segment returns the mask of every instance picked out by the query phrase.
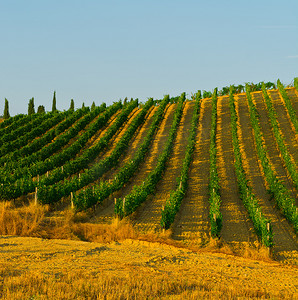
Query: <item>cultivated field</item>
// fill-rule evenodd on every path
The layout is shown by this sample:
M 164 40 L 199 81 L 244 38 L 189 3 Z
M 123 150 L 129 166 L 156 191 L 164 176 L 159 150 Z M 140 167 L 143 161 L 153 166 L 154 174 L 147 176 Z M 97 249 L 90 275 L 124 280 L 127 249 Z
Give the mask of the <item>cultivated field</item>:
M 282 272 L 292 280 L 297 277 L 298 256 L 298 177 L 297 173 L 298 151 L 298 90 L 294 87 L 285 88 L 279 83 L 277 89 L 266 89 L 264 84 L 261 90 L 253 91 L 247 85 L 246 92 L 236 93 L 231 89 L 230 94 L 223 95 L 215 90 L 212 97 L 202 98 L 199 92 L 187 100 L 184 93 L 179 97 L 155 101 L 151 99 L 140 105 L 137 100 L 105 106 L 62 112 L 16 116 L 0 124 L 0 194 L 1 204 L 0 234 L 81 240 L 101 243 L 130 240 L 118 246 L 75 244 L 80 250 L 70 250 L 68 265 L 83 257 L 105 254 L 104 264 L 110 264 L 109 257 L 126 245 L 130 256 L 121 262 L 124 271 L 114 270 L 102 284 L 107 285 L 108 297 L 113 297 L 110 286 L 116 279 L 117 288 L 122 286 L 122 280 L 113 276 L 119 272 L 125 274 L 135 266 L 130 259 L 146 273 L 148 269 L 158 276 L 147 284 L 159 287 L 165 276 L 174 275 L 173 286 L 153 297 L 181 296 L 186 288 L 186 296 L 195 298 L 211 290 L 219 294 L 209 294 L 211 298 L 228 293 L 227 299 L 235 297 L 294 297 L 295 285 L 271 290 L 253 282 L 256 270 L 262 283 L 269 280 L 264 274 L 278 271 L 273 268 L 284 268 Z M 199 266 L 206 264 L 214 268 L 214 261 L 222 267 L 214 269 L 215 281 L 210 285 L 208 277 L 202 287 L 197 279 L 205 277 L 203 268 L 192 283 L 178 279 L 178 271 L 188 276 Z M 230 279 L 221 275 L 224 268 L 240 266 L 238 287 L 249 280 L 253 287 L 239 293 L 224 287 Z M 12 252 L 26 261 L 18 251 L 23 251 L 30 240 L 1 237 L 0 253 Z M 47 255 L 42 248 L 49 245 L 35 238 L 39 254 L 33 251 L 34 265 L 39 257 L 44 262 L 55 263 L 52 258 L 61 253 L 64 243 L 55 242 L 56 250 Z M 253 262 L 234 258 L 233 265 L 226 253 L 266 260 L 270 264 L 260 271 Z M 59 269 L 55 278 L 52 269 L 29 279 L 44 282 L 48 271 L 51 284 L 60 276 L 70 279 L 71 275 Z M 173 243 L 169 248 L 159 250 L 160 245 L 141 244 L 131 239 L 143 239 Z M 24 280 L 12 270 L 16 267 L 14 260 L 0 271 L 3 277 L 9 274 L 17 280 Z M 146 255 L 137 259 L 134 247 L 141 247 Z M 93 274 L 90 260 L 84 258 L 83 267 Z M 269 260 L 275 259 L 280 263 L 293 265 L 288 269 Z M 206 249 L 219 252 L 223 254 L 206 254 Z M 20 266 L 17 273 L 22 275 L 24 266 Z M 13 243 L 19 244 L 21 248 L 12 248 Z M 198 249 L 205 250 L 196 257 Z M 99 272 L 106 274 L 104 266 Z M 125 221 L 113 225 L 121 219 Z M 65 289 L 65 294 L 73 292 Z

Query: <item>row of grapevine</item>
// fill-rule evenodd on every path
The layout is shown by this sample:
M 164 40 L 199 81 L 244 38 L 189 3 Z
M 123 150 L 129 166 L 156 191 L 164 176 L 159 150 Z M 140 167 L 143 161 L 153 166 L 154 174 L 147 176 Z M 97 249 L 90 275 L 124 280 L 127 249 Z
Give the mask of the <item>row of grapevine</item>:
M 91 147 L 87 148 L 82 154 L 67 162 L 63 164 L 63 171 L 59 168 L 57 168 L 52 171 L 50 176 L 44 177 L 40 180 L 41 185 L 45 185 L 46 186 L 51 185 L 68 177 L 88 167 L 88 166 L 107 146 L 112 138 L 123 125 L 126 122 L 129 115 L 138 105 L 138 100 L 135 100 L 123 108 L 121 112 L 113 123 L 107 130 L 103 137 L 101 137 L 99 141 Z M 86 144 L 88 140 L 93 134 L 90 134 L 90 136 L 87 136 L 84 145 Z M 98 129 L 94 128 L 94 134 Z M 74 158 L 74 154 L 69 156 Z M 104 125 L 103 123 L 101 127 Z
M 7 119 L 0 123 L 0 135 L 6 134 L 6 133 L 11 131 L 15 129 L 22 124 L 24 124 L 25 121 L 28 116 L 23 114 L 20 114 L 16 115 Z M 20 120 L 24 118 L 26 119 L 24 120 Z
M 297 166 L 295 162 L 291 156 L 290 156 L 284 139 L 281 133 L 276 116 L 276 112 L 271 99 L 268 94 L 265 88 L 265 87 L 264 83 L 262 86 L 262 90 L 263 94 L 266 104 L 271 124 L 275 138 L 277 142 L 278 147 L 281 153 L 287 169 L 297 189 L 298 187 L 298 175 L 296 171 L 297 170 Z
M 104 149 L 109 142 L 110 138 L 113 136 L 126 120 L 131 111 L 138 105 L 138 99 L 129 103 L 122 111 L 118 118 L 108 130 L 106 134 L 102 137 L 98 143 L 85 151 L 82 155 L 72 159 L 75 155 L 82 147 L 81 143 L 86 144 L 91 135 L 89 131 L 96 132 L 99 128 L 93 127 L 89 128 L 77 141 L 54 157 L 51 157 L 42 164 L 34 164 L 30 170 L 35 167 L 35 171 L 37 165 L 42 170 L 48 171 L 47 167 L 56 167 L 52 171 L 50 175 L 48 174 L 42 178 L 41 177 L 37 184 L 31 177 L 23 177 L 14 182 L 14 186 L 8 183 L 0 187 L 0 195 L 5 199 L 9 199 L 16 198 L 34 191 L 34 190 L 37 185 L 42 186 L 44 190 L 49 186 L 54 184 L 70 176 L 87 167 L 90 162 Z M 106 120 L 105 118 L 101 120 L 101 127 L 105 125 Z M 117 110 L 117 104 L 113 105 L 115 110 Z M 63 166 L 60 168 L 55 165 L 59 164 Z M 119 101 L 120 107 L 122 105 Z M 55 157 L 56 161 L 53 161 Z
M 217 169 L 217 157 L 216 159 L 217 153 L 216 141 L 217 125 L 217 88 L 215 88 L 212 97 L 212 111 L 211 122 L 210 145 L 210 172 L 209 193 L 209 197 L 210 209 L 209 213 L 211 228 L 211 232 L 212 236 L 219 236 L 222 226 L 222 215 L 220 211 L 221 200 L 220 193 L 219 179 Z
M 17 139 L 25 134 L 30 132 L 32 130 L 42 122 L 48 119 L 53 117 L 55 114 L 51 113 L 47 114 L 38 114 L 27 116 L 19 120 L 21 122 L 18 122 L 19 124 L 16 128 L 8 130 L 8 132 L 0 136 L 0 141 L 1 147 L 6 143 L 13 141 Z
M 88 113 L 73 126 L 63 134 L 58 137 L 54 142 L 43 148 L 39 151 L 18 161 L 14 164 L 10 166 L 12 170 L 15 170 L 13 175 L 4 174 L 7 176 L 1 179 L 10 184 L 18 179 L 27 176 L 28 180 L 32 177 L 38 176 L 63 165 L 70 160 L 74 158 L 77 153 L 84 147 L 87 142 L 99 129 L 103 127 L 113 114 L 122 107 L 122 103 L 118 102 L 107 108 L 105 112 L 98 116 L 102 110 L 100 107 Z M 89 124 L 89 123 L 97 117 L 98 117 L 94 123 L 89 126 L 82 135 L 77 138 L 77 140 L 68 147 L 59 152 L 54 155 L 52 154 L 61 149 L 65 145 Z
M 277 80 L 277 84 L 279 91 L 281 94 L 286 106 L 291 120 L 295 128 L 296 132 L 297 134 L 298 132 L 298 121 L 297 114 L 293 107 L 291 102 L 284 88 L 284 87 L 279 79 Z
M 185 98 L 185 92 L 180 96 L 175 113 L 173 122 L 171 128 L 169 132 L 167 141 L 164 149 L 159 159 L 155 168 L 147 177 L 143 184 L 139 186 L 135 185 L 132 190 L 124 199 L 118 198 L 115 204 L 115 213 L 120 219 L 132 213 L 146 200 L 148 196 L 154 192 L 157 184 L 161 178 L 166 166 L 166 163 L 170 156 L 172 151 L 174 141 L 176 137 L 177 131 L 178 126 L 180 122 L 183 110 Z
M 140 146 L 132 159 L 128 162 L 119 170 L 115 176 L 114 180 L 111 182 L 108 180 L 99 182 L 99 185 L 85 189 L 78 193 L 74 195 L 73 202 L 74 205 L 77 210 L 83 210 L 93 206 L 94 205 L 101 202 L 108 197 L 113 193 L 122 188 L 132 177 L 147 154 L 151 144 L 154 136 L 163 118 L 165 109 L 169 101 L 169 96 L 165 96 L 164 100 L 160 103 L 158 108 L 153 117 L 153 121 L 143 142 Z
M 39 138 L 36 139 L 31 143 L 19 149 L 10 152 L 6 155 L 0 158 L 0 165 L 6 164 L 5 166 L 11 165 L 12 162 L 16 162 L 20 158 L 28 156 L 33 153 L 35 153 L 46 146 L 48 143 L 52 142 L 55 138 L 72 125 L 81 117 L 88 112 L 88 109 L 78 109 L 77 111 L 69 115 L 67 115 L 65 119 L 60 123 L 44 134 Z
M 58 124 L 59 123 L 64 119 L 66 118 L 69 113 L 70 112 L 63 112 L 65 113 L 54 114 L 49 118 L 45 118 L 48 116 L 43 114 L 44 118 L 44 120 L 42 117 L 39 123 L 34 126 L 33 130 L 32 130 L 17 138 L 12 141 L 5 142 L 0 148 L 0 155 L 3 156 L 11 152 L 11 149 L 18 149 L 26 145 L 33 140 L 38 137 L 42 135 L 47 131 Z
M 141 112 L 134 118 L 126 131 L 119 141 L 110 155 L 96 164 L 95 164 L 89 169 L 83 170 L 85 171 L 78 176 L 75 176 L 69 180 L 65 180 L 64 182 L 58 182 L 52 185 L 46 185 L 43 181 L 39 185 L 38 194 L 38 198 L 40 202 L 45 203 L 51 203 L 59 201 L 62 197 L 69 196 L 72 192 L 76 192 L 78 190 L 99 179 L 104 173 L 117 164 L 124 151 L 127 149 L 129 142 L 134 135 L 139 126 L 145 121 L 145 117 L 149 110 L 152 106 L 154 102 L 152 99 L 149 99 L 141 110 Z M 128 105 L 126 109 L 121 113 L 122 119 L 127 119 L 128 114 L 138 103 L 137 99 Z
M 180 176 L 177 178 L 177 182 L 179 182 L 179 185 L 176 190 L 173 191 L 170 196 L 166 201 L 166 203 L 162 211 L 161 224 L 162 228 L 168 229 L 174 221 L 176 215 L 180 208 L 180 206 L 186 192 L 188 185 L 188 176 L 189 168 L 193 158 L 192 156 L 195 148 L 196 138 L 196 131 L 199 119 L 200 108 L 201 104 L 201 93 L 199 90 L 195 97 L 195 105 L 192 118 L 190 131 L 187 145 L 184 159 Z
M 285 187 L 280 181 L 277 177 L 272 168 L 269 161 L 266 148 L 265 147 L 258 119 L 258 114 L 255 106 L 253 103 L 252 98 L 249 87 L 246 85 L 246 92 L 250 114 L 251 123 L 254 130 L 254 135 L 258 156 L 262 165 L 266 180 L 268 183 L 270 192 L 273 196 L 276 202 L 278 207 L 289 221 L 292 223 L 296 232 L 298 231 L 298 212 L 297 208 L 295 204 L 295 200 L 291 198 L 288 191 Z
M 240 148 L 239 140 L 237 130 L 237 116 L 235 108 L 234 98 L 233 94 L 234 90 L 230 88 L 229 103 L 231 115 L 231 127 L 233 148 L 235 160 L 234 161 L 235 169 L 240 195 L 244 205 L 248 212 L 249 216 L 253 223 L 255 230 L 257 234 L 260 238 L 263 244 L 270 248 L 273 244 L 273 239 L 272 228 L 269 220 L 265 218 L 258 203 L 258 201 L 256 197 L 253 193 L 250 186 L 249 186 L 243 166 L 242 158 Z
M 294 79 L 294 86 L 298 92 L 298 77 L 297 77 L 295 78 Z

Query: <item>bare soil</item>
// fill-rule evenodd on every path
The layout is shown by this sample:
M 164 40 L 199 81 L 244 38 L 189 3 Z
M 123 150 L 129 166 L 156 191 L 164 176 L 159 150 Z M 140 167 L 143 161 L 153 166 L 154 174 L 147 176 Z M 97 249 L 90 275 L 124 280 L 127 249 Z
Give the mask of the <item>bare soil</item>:
M 269 94 L 272 99 L 272 102 L 274 107 L 276 111 L 276 116 L 281 133 L 284 139 L 285 144 L 287 147 L 288 152 L 291 157 L 293 162 L 298 162 L 298 133 L 295 132 L 295 129 L 291 121 L 284 103 L 278 91 L 269 91 Z M 296 171 L 298 171 L 297 168 Z
M 260 127 L 262 131 L 265 145 L 267 150 L 269 160 L 277 176 L 282 182 L 289 191 L 293 198 L 297 199 L 298 195 L 297 191 L 295 188 L 294 184 L 288 174 L 286 170 L 285 164 L 283 160 L 273 133 L 270 121 L 266 107 L 264 98 L 263 97 L 262 92 L 256 92 L 252 95 L 259 117 L 259 121 Z
M 175 104 L 168 104 L 165 110 L 164 117 L 154 138 L 153 139 L 150 149 L 146 158 L 139 168 L 133 179 L 129 182 L 119 191 L 115 193 L 104 203 L 103 207 L 98 210 L 96 214 L 95 221 L 98 222 L 109 223 L 114 217 L 114 198 L 121 197 L 125 197 L 132 189 L 134 185 L 142 184 L 148 174 L 152 171 L 156 164 L 160 153 L 162 152 L 163 146 L 166 140 L 167 134 L 171 126 L 174 115 L 175 108 Z
M 141 209 L 136 214 L 133 222 L 137 230 L 143 232 L 147 232 L 151 231 L 155 232 L 161 230 L 161 224 L 160 226 L 162 206 L 164 206 L 172 191 L 176 189 L 177 184 L 176 179 L 180 174 L 187 143 L 188 135 L 191 124 L 194 102 L 187 101 L 185 104 L 183 113 L 177 132 L 176 140 L 174 142 L 172 154 L 167 164 L 161 181 L 158 183 L 155 194 L 149 197 Z
M 210 141 L 211 119 L 211 99 L 203 99 L 201 105 L 200 114 L 197 132 L 197 141 L 193 155 L 193 160 L 190 167 L 189 173 L 188 188 L 185 197 L 182 202 L 180 209 L 171 228 L 172 232 L 172 236 L 174 239 L 181 240 L 187 243 L 196 241 L 196 244 L 203 245 L 209 241 L 210 237 L 209 209 L 208 196 L 209 170 L 209 156 Z
M 294 262 L 298 263 L 298 245 L 296 236 L 287 220 L 282 216 L 280 212 L 275 206 L 274 200 L 272 199 L 267 191 L 265 179 L 263 175 L 262 168 L 258 160 L 257 152 L 254 139 L 253 129 L 251 125 L 247 100 L 245 94 L 235 97 L 235 104 L 238 117 L 239 131 L 238 129 L 239 140 L 242 147 L 242 152 L 245 171 L 253 192 L 257 198 L 262 211 L 266 217 L 271 220 L 274 232 L 273 243 L 274 241 L 273 254 L 275 259 L 282 261 L 290 260 Z
M 234 164 L 234 156 L 231 132 L 231 120 L 229 104 L 227 96 L 218 98 L 218 105 L 217 142 L 217 161 L 219 178 L 221 201 L 222 199 L 221 209 L 223 220 L 223 226 L 221 232 L 221 236 L 226 242 L 234 244 L 237 248 L 237 244 L 241 244 L 244 242 L 253 243 L 258 240 L 254 232 L 253 225 L 243 204 L 240 198 Z
M 287 88 L 286 91 L 290 99 L 292 105 L 295 111 L 298 112 L 298 92 L 295 88 L 291 87 L 293 88 Z

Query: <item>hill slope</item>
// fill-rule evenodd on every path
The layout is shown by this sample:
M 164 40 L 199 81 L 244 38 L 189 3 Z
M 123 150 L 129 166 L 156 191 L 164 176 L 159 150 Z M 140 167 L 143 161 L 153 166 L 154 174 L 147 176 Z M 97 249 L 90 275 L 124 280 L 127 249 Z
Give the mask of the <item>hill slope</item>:
M 27 238 L 8 236 L 0 238 L 0 279 L 2 283 L 0 289 L 0 299 L 125 299 L 218 299 L 258 298 L 283 299 L 294 299 L 298 297 L 296 284 L 298 277 L 297 268 L 281 265 L 275 262 L 248 259 L 225 254 L 190 250 L 159 243 L 153 243 L 129 239 L 119 243 L 104 244 L 62 240 L 47 240 L 36 238 Z
M 171 131 L 175 131 L 165 162 L 159 175 L 154 175 L 150 192 L 143 203 L 137 203 L 132 213 L 128 217 L 140 232 L 162 232 L 161 220 L 165 206 L 174 190 L 182 186 L 176 181 L 182 168 L 191 126 L 191 117 L 194 110 L 194 100 L 165 100 L 157 105 L 150 101 L 141 107 L 134 100 L 124 106 L 111 109 L 102 107 L 94 112 L 84 112 L 84 116 L 72 124 L 66 123 L 71 114 L 65 113 L 65 117 L 47 116 L 48 120 L 38 121 L 39 115 L 25 122 L 26 118 L 20 119 L 18 128 L 1 126 L 2 133 L 0 184 L 0 197 L 4 200 L 14 200 L 17 206 L 37 197 L 38 202 L 51 204 L 51 210 L 45 215 L 47 219 L 59 218 L 60 212 L 71 205 L 71 201 L 75 196 L 74 204 L 82 202 L 89 215 L 88 223 L 110 223 L 114 216 L 115 202 L 128 208 L 131 195 L 136 191 L 136 185 L 143 192 L 147 184 L 147 176 L 155 170 L 164 154 Z M 284 208 L 280 208 L 275 195 L 267 192 L 270 187 L 256 147 L 255 132 L 251 123 L 250 109 L 246 93 L 235 95 L 235 108 L 237 115 L 237 132 L 240 144 L 244 170 L 248 184 L 256 198 L 263 216 L 271 222 L 267 228 L 273 231 L 273 257 L 279 260 L 298 264 L 298 244 L 295 229 L 297 221 L 297 210 L 288 217 Z M 208 189 L 210 172 L 209 165 L 209 155 L 212 107 L 210 98 L 200 99 L 200 114 L 195 138 L 196 142 L 188 172 L 188 187 L 185 193 L 178 212 L 171 227 L 172 237 L 188 244 L 206 245 L 211 238 L 209 193 Z M 253 247 L 258 241 L 254 223 L 241 198 L 235 170 L 231 128 L 231 115 L 228 96 L 217 96 L 216 146 L 217 150 L 216 157 L 221 201 L 222 227 L 219 237 L 236 251 L 247 244 Z M 298 139 L 293 120 L 285 101 L 279 90 L 269 90 L 268 93 L 273 105 L 279 130 L 287 151 L 285 155 L 277 142 L 277 137 L 271 122 L 268 105 L 263 92 L 251 92 L 252 100 L 259 118 L 259 124 L 269 163 L 276 177 L 284 186 L 292 203 L 291 209 L 298 205 L 297 175 Z M 287 88 L 286 92 L 297 116 L 298 93 L 295 88 Z M 153 130 L 142 159 L 136 158 L 151 129 Z M 174 126 L 179 106 L 179 101 L 183 101 L 182 116 Z M 61 151 L 58 145 L 61 140 L 65 139 L 69 136 Z M 165 108 L 157 122 L 157 116 L 162 104 Z M 35 153 L 34 148 L 39 146 L 42 139 L 44 146 Z M 16 151 L 22 151 L 22 155 L 18 155 Z M 292 172 L 288 165 L 292 163 Z M 138 196 L 132 201 L 138 201 Z

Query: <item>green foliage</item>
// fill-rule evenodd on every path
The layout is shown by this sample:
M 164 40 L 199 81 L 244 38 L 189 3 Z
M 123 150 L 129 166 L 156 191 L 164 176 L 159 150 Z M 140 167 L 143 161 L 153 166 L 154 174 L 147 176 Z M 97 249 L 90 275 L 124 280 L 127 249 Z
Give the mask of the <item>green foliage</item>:
M 26 115 L 22 114 L 18 114 L 18 115 L 9 118 L 0 123 L 0 136 L 5 133 L 9 132 L 9 131 L 13 130 L 13 126 L 15 128 L 19 126 L 19 121 L 20 123 L 21 119 L 25 119 Z
M 212 97 L 212 93 L 213 92 L 209 91 L 204 90 L 203 93 L 203 98 L 211 98 Z
M 173 143 L 176 137 L 178 125 L 179 125 L 183 110 L 185 98 L 185 92 L 180 97 L 175 113 L 172 125 L 170 130 L 168 134 L 168 138 L 164 149 L 158 160 L 157 164 L 154 170 L 149 174 L 145 180 L 142 185 L 135 185 L 132 190 L 124 199 L 118 198 L 115 204 L 115 214 L 120 218 L 127 216 L 134 212 L 147 198 L 150 194 L 154 193 L 157 184 L 162 177 L 163 173 L 165 169 L 166 163 L 170 156 L 172 152 L 173 147 Z
M 294 78 L 294 86 L 297 91 L 298 91 L 298 77 Z
M 111 182 L 107 180 L 105 181 L 101 181 L 99 185 L 89 188 L 78 193 L 74 197 L 73 202 L 77 210 L 83 210 L 88 208 L 96 204 L 101 202 L 108 197 L 113 193 L 122 188 L 130 179 L 134 174 L 139 166 L 144 160 L 145 157 L 148 152 L 154 136 L 163 118 L 164 114 L 164 110 L 166 106 L 169 102 L 169 96 L 165 96 L 164 100 L 161 103 L 153 118 L 153 121 L 143 142 L 132 159 L 122 167 L 116 175 L 113 181 Z M 153 99 L 149 99 L 145 105 L 153 105 L 154 102 Z
M 272 103 L 272 101 L 267 92 L 265 84 L 263 84 L 262 88 L 263 94 L 266 104 L 270 120 L 270 121 L 277 144 L 287 169 L 297 189 L 298 187 L 298 181 L 297 166 L 295 162 L 291 157 L 289 154 L 285 141 L 281 133 L 277 119 L 275 109 Z
M 71 99 L 70 107 L 69 110 L 73 112 L 74 112 L 75 108 L 74 101 L 75 100 Z
M 180 208 L 180 206 L 186 192 L 188 185 L 188 173 L 189 167 L 192 161 L 192 155 L 195 147 L 196 139 L 196 129 L 198 124 L 199 118 L 200 109 L 201 101 L 201 93 L 199 90 L 195 97 L 196 101 L 194 109 L 191 123 L 191 127 L 188 140 L 187 146 L 180 176 L 177 178 L 177 182 L 179 182 L 179 186 L 171 193 L 170 198 L 166 200 L 165 208 L 162 211 L 161 226 L 167 230 L 174 221 L 176 215 Z
M 7 99 L 5 97 L 5 105 L 3 117 L 5 121 L 6 120 L 10 118 L 9 109 L 9 104 Z
M 277 206 L 285 216 L 293 225 L 296 232 L 298 232 L 298 219 L 297 208 L 295 204 L 295 200 L 291 197 L 288 191 L 285 187 L 280 181 L 277 177 L 269 161 L 267 151 L 263 141 L 263 138 L 258 119 L 258 114 L 255 106 L 253 103 L 252 98 L 250 92 L 250 88 L 248 84 L 246 87 L 246 93 L 248 101 L 250 114 L 250 118 L 252 126 L 254 130 L 254 135 L 258 156 L 261 162 L 265 177 L 269 185 L 270 192 L 273 196 L 277 204 Z
M 91 112 L 92 110 L 93 112 L 96 107 L 94 100 L 91 106 Z
M 87 150 L 79 157 L 63 165 L 63 171 L 58 169 L 51 173 L 51 176 L 43 178 L 39 185 L 39 200 L 43 203 L 50 203 L 59 201 L 62 197 L 70 195 L 70 193 L 76 191 L 100 178 L 104 173 L 117 164 L 121 156 L 128 146 L 130 140 L 140 125 L 144 122 L 146 114 L 149 108 L 149 105 L 136 116 L 130 124 L 127 130 L 118 143 L 110 155 L 98 163 L 94 164 L 91 168 L 83 170 L 85 171 L 79 176 L 81 177 L 75 176 L 69 180 L 64 180 L 64 182 L 57 182 L 68 176 L 77 173 L 87 167 L 89 163 L 95 159 L 98 155 L 108 144 L 112 137 L 127 120 L 128 116 L 137 105 L 138 101 L 134 100 L 126 106 L 113 124 L 109 128 L 104 136 L 99 140 L 97 144 Z M 153 101 L 150 104 L 152 107 Z
M 37 113 L 41 114 L 45 113 L 45 107 L 43 105 L 39 105 L 38 108 Z
M 219 183 L 219 179 L 217 171 L 216 156 L 217 151 L 216 144 L 217 120 L 217 88 L 215 88 L 212 97 L 212 110 L 211 123 L 210 146 L 209 152 L 210 154 L 210 169 L 209 192 L 209 197 L 210 209 L 209 214 L 211 226 L 211 232 L 212 236 L 219 236 L 222 226 L 222 215 L 220 211 L 221 200 L 220 193 Z
M 54 91 L 53 99 L 52 106 L 52 111 L 53 113 L 57 111 L 56 104 L 56 91 Z
M 248 88 L 249 88 L 251 92 L 260 91 L 262 90 L 262 84 L 261 82 L 256 84 L 252 83 L 246 83 L 246 90 L 248 86 Z
M 274 83 L 270 82 L 266 82 L 265 84 L 264 82 L 265 88 L 265 89 L 269 90 L 270 89 L 276 89 L 276 85 Z
M 163 118 L 164 109 L 169 102 L 169 98 L 170 97 L 166 96 L 160 105 L 158 109 L 154 115 L 152 123 L 143 142 L 131 160 L 123 166 L 115 176 L 114 180 L 112 182 L 108 181 L 101 181 L 99 185 L 93 187 L 85 190 L 75 195 L 73 202 L 77 210 L 82 210 L 90 207 L 97 203 L 101 203 L 102 201 L 113 193 L 122 188 L 130 179 L 143 161 L 148 151 L 159 124 Z M 149 99 L 143 107 L 143 109 L 147 110 L 146 106 L 152 106 L 154 103 L 153 99 Z
M 36 114 L 35 113 L 34 102 L 34 98 L 32 98 L 29 100 L 28 109 L 28 115 Z
M 194 101 L 198 101 L 197 102 L 201 100 L 202 96 L 201 94 L 201 90 L 198 90 L 196 94 L 195 95 L 194 99 L 196 100 Z
M 69 141 L 73 133 L 73 127 L 60 136 L 60 134 L 71 126 L 80 118 L 88 113 L 88 110 L 79 110 L 74 114 L 68 111 L 69 112 L 62 113 L 54 117 L 58 122 L 64 118 L 64 120 L 55 127 L 45 133 L 42 137 L 38 139 L 34 139 L 33 143 L 28 143 L 20 149 L 16 149 L 8 154 L 0 158 L 0 165 L 6 164 L 4 168 L 2 168 L 2 173 L 14 173 L 13 177 L 10 175 L 11 181 L 15 181 L 16 179 L 33 172 L 32 170 L 38 166 L 34 165 L 39 161 L 43 162 L 46 158 L 50 156 L 56 151 L 60 149 Z M 31 171 L 29 171 L 27 167 L 31 165 Z M 40 125 L 42 130 L 44 130 L 44 125 Z
M 49 114 L 43 115 L 37 114 L 27 116 L 29 117 L 25 119 L 28 121 L 22 126 L 17 127 L 16 130 L 11 130 L 5 134 L 0 136 L 0 156 L 4 156 L 7 153 L 11 152 L 11 149 L 15 149 L 19 148 L 23 146 L 31 140 L 36 137 L 36 131 L 43 121 L 44 123 L 53 116 Z M 41 134 L 45 132 L 40 132 Z
M 89 157 L 92 150 L 86 151 L 85 155 L 71 161 L 68 161 L 72 158 L 82 149 L 92 135 L 100 128 L 104 126 L 111 116 L 114 113 L 122 106 L 121 103 L 116 103 L 110 107 L 110 108 L 106 114 L 102 114 L 88 129 L 85 133 L 70 146 L 63 151 L 32 165 L 30 163 L 30 168 L 26 168 L 22 167 L 19 172 L 15 172 L 14 177 L 18 175 L 21 177 L 28 177 L 27 181 L 34 182 L 29 178 L 32 176 L 37 176 L 46 172 L 54 168 L 57 168 L 50 174 L 52 175 L 41 180 L 40 184 L 49 185 L 63 179 L 63 178 L 72 174 L 79 170 L 88 164 L 88 158 L 93 159 Z M 95 111 L 89 114 L 78 123 L 75 125 L 81 129 L 75 128 L 71 128 L 73 129 L 64 134 L 73 134 L 73 132 L 77 133 L 83 128 L 100 113 L 102 108 L 98 107 Z M 53 147 L 56 151 L 61 148 L 61 143 L 65 142 L 65 136 L 62 136 L 50 145 L 55 145 L 47 149 L 48 151 L 41 153 L 49 156 L 50 151 L 53 151 Z M 20 187 L 19 181 L 18 179 L 15 183 L 19 188 L 15 190 L 14 198 L 32 191 L 34 190 L 27 190 Z M 64 164 L 66 172 L 61 172 L 59 166 Z M 93 155 L 96 155 L 96 147 L 93 147 Z M 29 188 L 31 188 L 37 185 L 32 183 Z M 29 162 L 32 162 L 31 155 Z M 100 147 L 105 147 L 101 143 Z
M 291 120 L 295 128 L 297 134 L 298 132 L 298 122 L 297 113 L 293 107 L 291 102 L 284 87 L 279 79 L 277 81 L 277 85 L 280 93 L 284 101 L 286 106 Z M 296 86 L 297 84 L 297 79 L 296 81 Z M 295 84 L 295 79 L 294 82 Z
M 230 89 L 229 103 L 231 115 L 231 126 L 233 149 L 235 158 L 234 163 L 240 195 L 243 202 L 254 225 L 255 230 L 257 234 L 260 238 L 263 244 L 270 248 L 273 244 L 273 240 L 272 227 L 269 220 L 265 218 L 258 203 L 258 201 L 248 184 L 243 166 L 242 157 L 240 149 L 240 145 L 237 130 L 237 116 L 235 107 L 233 94 L 234 90 L 232 86 Z

